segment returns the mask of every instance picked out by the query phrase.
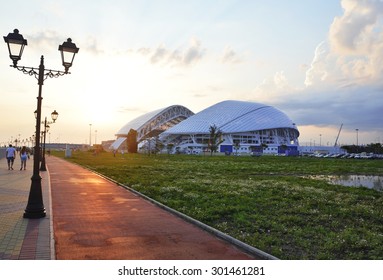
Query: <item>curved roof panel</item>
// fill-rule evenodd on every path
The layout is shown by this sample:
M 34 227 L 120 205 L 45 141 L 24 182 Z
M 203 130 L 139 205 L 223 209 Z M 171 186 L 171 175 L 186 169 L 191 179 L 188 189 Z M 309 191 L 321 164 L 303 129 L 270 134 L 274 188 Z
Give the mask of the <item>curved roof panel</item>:
M 128 134 L 130 129 L 138 130 L 141 127 L 147 122 L 159 114 L 163 111 L 167 109 L 168 107 L 164 108 L 163 108 L 152 111 L 142 115 L 132 120 L 123 126 L 116 134 L 117 135 L 126 135 Z
M 215 125 L 224 133 L 234 133 L 279 128 L 290 128 L 298 130 L 295 124 L 281 111 L 271 106 L 252 102 L 236 101 L 228 100 L 216 104 L 202 111 L 167 130 L 164 134 L 204 134 L 209 133 L 209 129 L 211 125 Z
M 191 116 L 195 114 L 187 108 L 183 106 L 178 105 L 174 105 L 164 108 L 160 109 L 147 113 L 136 118 L 129 122 L 118 131 L 116 135 L 119 136 L 125 136 L 129 134 L 130 128 L 136 130 L 138 135 L 137 140 L 138 142 L 147 137 L 151 137 L 156 135 L 177 124 Z

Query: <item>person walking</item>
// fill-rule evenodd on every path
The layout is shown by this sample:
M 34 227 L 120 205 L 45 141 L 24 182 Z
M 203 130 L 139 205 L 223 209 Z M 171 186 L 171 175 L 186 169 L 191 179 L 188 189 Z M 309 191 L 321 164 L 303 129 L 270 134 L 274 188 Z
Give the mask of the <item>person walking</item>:
M 9 146 L 6 150 L 6 155 L 8 166 L 8 170 L 13 170 L 13 166 L 14 160 L 16 156 L 16 150 L 10 143 Z
M 23 146 L 20 152 L 21 165 L 20 172 L 22 169 L 26 170 L 26 162 L 28 158 L 28 152 L 25 146 Z

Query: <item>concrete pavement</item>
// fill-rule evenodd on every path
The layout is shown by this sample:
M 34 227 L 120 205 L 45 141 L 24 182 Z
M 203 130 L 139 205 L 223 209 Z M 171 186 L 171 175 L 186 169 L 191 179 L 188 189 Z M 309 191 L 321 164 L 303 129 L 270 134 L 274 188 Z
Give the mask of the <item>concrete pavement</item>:
M 0 259 L 17 260 L 32 260 L 36 259 L 43 260 L 48 260 L 54 258 L 54 249 L 51 243 L 52 239 L 52 231 L 51 226 L 52 218 L 50 208 L 50 199 L 49 176 L 48 172 L 41 172 L 44 204 L 47 214 L 46 218 L 42 219 L 24 219 L 23 214 L 27 205 L 30 186 L 31 186 L 32 168 L 32 160 L 28 160 L 27 165 L 27 170 L 20 171 L 20 160 L 17 158 L 14 165 L 14 170 L 8 170 L 6 159 L 2 158 L 0 161 Z

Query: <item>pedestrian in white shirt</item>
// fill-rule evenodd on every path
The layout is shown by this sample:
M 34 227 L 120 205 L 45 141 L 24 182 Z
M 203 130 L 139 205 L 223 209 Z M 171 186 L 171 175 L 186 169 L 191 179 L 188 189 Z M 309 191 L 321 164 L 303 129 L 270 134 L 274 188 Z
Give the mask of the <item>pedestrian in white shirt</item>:
M 13 170 L 13 166 L 14 160 L 16 156 L 16 150 L 10 143 L 9 146 L 6 150 L 6 155 L 8 166 L 8 170 Z

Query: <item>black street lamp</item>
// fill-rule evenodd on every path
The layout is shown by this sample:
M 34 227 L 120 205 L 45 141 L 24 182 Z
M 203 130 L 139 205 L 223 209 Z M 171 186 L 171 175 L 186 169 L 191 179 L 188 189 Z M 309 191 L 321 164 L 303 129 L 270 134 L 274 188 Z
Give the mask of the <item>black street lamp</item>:
M 4 36 L 4 39 L 8 46 L 9 53 L 10 57 L 13 62 L 13 67 L 17 67 L 17 63 L 21 58 L 24 48 L 27 44 L 27 40 L 23 38 L 23 36 L 19 33 L 18 29 L 14 29 L 14 33 L 9 33 L 7 37 Z
M 8 36 L 3 36 L 4 40 L 7 44 L 10 57 L 13 62 L 11 66 L 24 73 L 35 77 L 38 81 L 39 87 L 37 101 L 35 144 L 34 153 L 33 174 L 31 178 L 31 184 L 27 206 L 24 213 L 24 218 L 41 218 L 46 216 L 42 195 L 41 178 L 39 173 L 40 153 L 39 147 L 40 143 L 41 108 L 42 106 L 42 87 L 46 78 L 59 77 L 69 73 L 68 69 L 72 66 L 74 57 L 79 50 L 70 38 L 59 47 L 65 72 L 56 70 L 45 69 L 43 55 L 40 59 L 40 64 L 38 68 L 20 66 L 16 65 L 21 58 L 24 48 L 27 44 L 27 39 L 26 41 L 16 28 L 13 33 L 9 33 Z
M 54 112 L 51 113 L 51 117 L 53 121 L 52 122 L 48 121 L 47 122 L 47 117 L 45 117 L 45 121 L 41 123 L 44 124 L 44 130 L 43 135 L 44 133 L 44 138 L 43 147 L 41 164 L 40 171 L 46 171 L 45 156 L 46 135 L 46 134 L 49 130 L 50 127 L 49 124 L 54 124 L 58 117 L 58 114 L 55 109 Z

